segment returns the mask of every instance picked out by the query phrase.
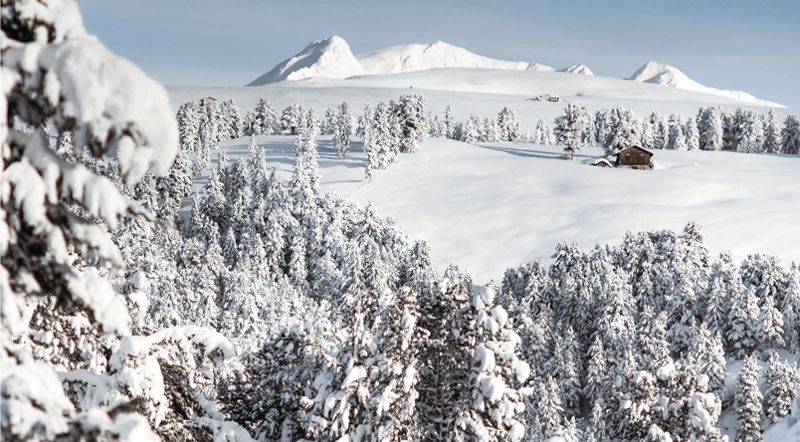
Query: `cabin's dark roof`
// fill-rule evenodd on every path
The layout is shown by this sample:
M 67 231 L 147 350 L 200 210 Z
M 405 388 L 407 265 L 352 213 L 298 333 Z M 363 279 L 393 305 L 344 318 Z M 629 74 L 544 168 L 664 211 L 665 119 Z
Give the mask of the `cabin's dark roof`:
M 625 148 L 616 153 L 615 155 L 618 155 L 623 152 L 629 149 L 636 149 L 641 151 L 644 152 L 650 156 L 654 156 L 654 152 L 637 145 L 633 145 Z

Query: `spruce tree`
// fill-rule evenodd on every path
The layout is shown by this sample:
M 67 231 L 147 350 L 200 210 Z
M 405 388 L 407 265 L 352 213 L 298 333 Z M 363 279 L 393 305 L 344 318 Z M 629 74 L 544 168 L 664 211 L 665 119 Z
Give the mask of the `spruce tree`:
M 738 378 L 736 394 L 736 405 L 737 423 L 736 442 L 759 442 L 763 440 L 761 427 L 762 417 L 762 396 L 759 390 L 759 381 L 760 375 L 758 361 L 754 356 L 750 356 L 745 359 L 744 364 L 739 374 Z
M 767 115 L 764 125 L 764 134 L 763 151 L 767 153 L 781 153 L 781 130 L 775 117 L 774 110 L 771 109 Z
M 726 338 L 736 358 L 743 358 L 749 355 L 755 348 L 757 343 L 759 316 L 760 313 L 754 287 L 746 287 L 738 298 L 732 300 L 729 312 L 729 327 Z
M 414 94 L 412 95 L 401 95 L 398 105 L 396 106 L 395 115 L 399 122 L 400 131 L 399 152 L 413 152 L 417 150 L 420 142 L 425 132 L 425 100 L 423 96 Z
M 703 108 L 698 124 L 699 128 L 699 146 L 701 150 L 721 150 L 723 146 L 723 118 L 720 109 L 716 107 Z
M 788 115 L 785 120 L 781 134 L 781 152 L 787 154 L 793 154 L 795 155 L 800 154 L 800 119 L 795 115 Z
M 563 436 L 563 410 L 559 393 L 559 389 L 557 383 L 551 375 L 545 382 L 539 382 L 535 395 L 537 399 L 536 408 L 537 423 L 541 426 L 541 430 L 545 438 L 551 438 Z
M 758 335 L 757 339 L 759 344 L 769 348 L 780 348 L 785 346 L 784 335 L 784 318 L 782 313 L 776 306 L 773 297 L 769 296 L 764 301 L 761 310 L 757 331 Z
M 767 362 L 768 364 L 765 376 L 764 413 L 766 418 L 769 423 L 775 423 L 785 416 L 789 415 L 791 411 L 792 402 L 800 385 L 800 378 L 793 377 L 792 368 L 780 360 L 778 353 L 770 350 Z
M 521 138 L 522 134 L 521 134 L 518 120 L 517 120 L 515 112 L 509 107 L 504 107 L 499 113 L 497 119 L 499 141 L 515 141 Z
M 682 117 L 677 114 L 672 114 L 669 119 L 669 141 L 668 148 L 674 150 L 687 150 L 687 145 Z
M 352 117 L 350 114 L 349 107 L 346 102 L 342 102 L 339 106 L 334 128 L 333 135 L 334 148 L 340 158 L 345 157 L 350 148 L 350 138 L 352 134 Z
M 603 140 L 601 140 L 606 156 L 611 156 L 625 148 L 640 143 L 641 137 L 640 128 L 639 124 L 631 110 L 622 107 L 618 107 L 613 109 L 606 115 L 604 120 L 606 136 Z
M 564 152 L 563 158 L 567 160 L 572 160 L 576 151 L 583 145 L 584 133 L 587 129 L 586 123 L 582 117 L 583 113 L 580 107 L 569 102 L 564 109 L 564 114 L 556 119 L 554 131 L 558 143 L 563 145 Z
M 470 144 L 474 144 L 479 143 L 481 139 L 480 122 L 477 116 L 471 115 L 467 123 L 465 128 L 463 141 Z
M 699 131 L 697 121 L 695 118 L 689 118 L 685 125 L 685 133 L 687 149 L 691 151 L 700 149 Z
M 473 402 L 466 416 L 469 427 L 478 440 L 497 441 L 509 440 L 520 441 L 524 434 L 524 426 L 515 418 L 524 411 L 523 393 L 520 387 L 529 378 L 531 368 L 517 357 L 519 338 L 512 328 L 512 322 L 502 306 L 494 305 L 495 292 L 493 287 L 488 286 L 472 295 L 471 306 L 475 313 L 475 331 L 476 341 L 473 368 L 470 378 L 472 385 Z
M 455 123 L 454 118 L 452 112 L 452 108 L 449 104 L 445 109 L 444 116 L 442 122 L 443 131 L 446 138 L 453 139 L 458 139 L 455 135 Z
M 747 153 L 761 153 L 763 147 L 764 133 L 762 121 L 759 115 L 752 111 L 743 111 L 739 117 L 740 124 L 739 127 L 739 136 L 737 146 L 737 151 Z

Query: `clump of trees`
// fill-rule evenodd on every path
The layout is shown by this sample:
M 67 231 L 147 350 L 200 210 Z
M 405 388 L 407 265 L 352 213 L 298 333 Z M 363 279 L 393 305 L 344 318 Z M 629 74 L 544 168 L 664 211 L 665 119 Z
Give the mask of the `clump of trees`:
M 725 110 L 718 107 L 701 108 L 695 117 L 686 119 L 676 113 L 667 118 L 657 113 L 651 113 L 647 118 L 639 120 L 629 109 L 619 107 L 612 109 L 602 109 L 593 114 L 584 107 L 568 103 L 564 110 L 564 115 L 556 119 L 554 129 L 558 144 L 564 144 L 564 158 L 571 158 L 581 146 L 600 144 L 608 156 L 616 154 L 620 149 L 633 145 L 639 145 L 648 149 L 696 150 L 729 150 L 747 153 L 774 153 L 797 154 L 800 150 L 800 122 L 794 114 L 787 116 L 782 127 L 777 122 L 773 111 L 763 114 L 741 109 Z M 537 128 L 535 142 L 547 145 L 544 129 Z

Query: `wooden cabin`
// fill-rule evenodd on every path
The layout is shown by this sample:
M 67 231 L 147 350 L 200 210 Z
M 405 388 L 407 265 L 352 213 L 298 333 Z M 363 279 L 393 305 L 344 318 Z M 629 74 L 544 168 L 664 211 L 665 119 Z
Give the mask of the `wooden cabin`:
M 528 99 L 528 100 L 533 101 L 556 102 L 560 102 L 560 97 L 549 94 L 543 94 L 535 97 L 529 98 Z
M 652 160 L 653 152 L 640 146 L 634 145 L 621 150 L 616 155 L 616 166 L 618 167 L 642 170 L 648 170 L 653 168 L 653 164 Z
M 205 106 L 215 102 L 218 100 L 215 97 L 211 96 L 206 96 L 200 100 L 201 104 L 201 105 Z

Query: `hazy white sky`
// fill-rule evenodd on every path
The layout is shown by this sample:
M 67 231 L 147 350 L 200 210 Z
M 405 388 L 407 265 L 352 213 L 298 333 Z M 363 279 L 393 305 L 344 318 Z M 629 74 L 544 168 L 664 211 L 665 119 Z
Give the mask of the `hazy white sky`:
M 702 1 L 674 0 L 663 2 L 624 0 L 584 1 L 516 1 L 494 2 L 464 0 L 458 1 L 346 1 L 166 0 L 79 0 L 86 26 L 116 52 L 133 60 L 149 73 L 167 84 L 220 85 L 244 85 L 295 53 L 311 41 L 336 34 L 346 38 L 355 54 L 397 44 L 430 42 L 442 40 L 494 58 L 544 63 L 560 67 L 584 62 L 598 75 L 627 77 L 650 58 L 676 66 L 698 82 L 718 88 L 745 90 L 759 97 L 800 109 L 800 25 L 800 1 L 785 0 L 745 1 Z

